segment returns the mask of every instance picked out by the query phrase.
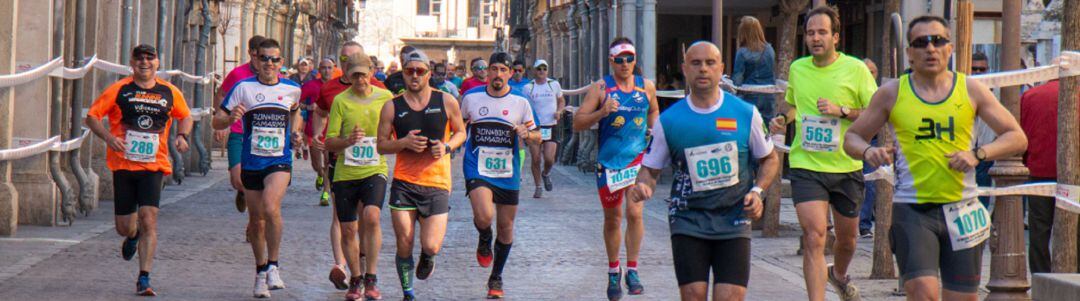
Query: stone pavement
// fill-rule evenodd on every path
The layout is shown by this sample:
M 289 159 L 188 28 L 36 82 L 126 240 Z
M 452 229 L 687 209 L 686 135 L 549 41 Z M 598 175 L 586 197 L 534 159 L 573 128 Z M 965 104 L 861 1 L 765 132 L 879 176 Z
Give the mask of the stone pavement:
M 532 199 L 531 175 L 526 175 L 516 226 L 516 239 L 504 276 L 507 300 L 605 300 L 606 265 L 601 234 L 602 214 L 596 198 L 593 178 L 571 167 L 559 166 L 554 171 L 555 192 L 547 192 L 544 199 Z M 182 186 L 168 186 L 163 194 L 158 253 L 151 277 L 161 300 L 250 300 L 254 265 L 249 246 L 243 241 L 246 215 L 234 211 L 232 190 L 227 181 L 223 162 L 215 162 L 214 169 L 205 177 L 189 176 Z M 0 238 L 0 300 L 138 300 L 133 294 L 138 263 L 122 261 L 118 252 L 121 240 L 113 231 L 112 202 L 102 202 L 100 208 L 71 227 L 22 226 L 15 238 Z M 332 261 L 327 240 L 331 208 L 318 206 L 313 184 L 314 176 L 307 161 L 297 161 L 294 180 L 282 205 L 285 224 L 281 266 L 288 288 L 271 292 L 276 300 L 343 300 L 343 292 L 334 290 L 325 278 Z M 437 270 L 430 280 L 416 282 L 417 295 L 423 300 L 478 300 L 484 297 L 489 270 L 475 264 L 476 232 L 471 222 L 471 212 L 461 177 L 460 160 L 455 160 L 451 216 L 442 253 L 437 258 Z M 801 257 L 794 254 L 798 244 L 797 222 L 789 199 L 783 202 L 782 221 L 787 227 L 780 238 L 754 238 L 748 300 L 805 300 L 805 290 L 801 275 Z M 647 294 L 625 298 L 629 300 L 678 300 L 665 215 L 666 205 L 660 197 L 646 203 L 646 235 L 639 265 Z M 903 300 L 890 294 L 896 286 L 896 280 L 869 280 L 871 240 L 862 239 L 851 271 L 866 300 Z M 385 300 L 398 300 L 401 295 L 393 266 L 394 246 L 389 214 L 382 214 L 383 244 L 378 274 Z M 661 184 L 656 195 L 667 195 L 667 184 Z M 828 299 L 837 300 L 829 288 Z M 989 271 L 983 271 L 985 284 Z

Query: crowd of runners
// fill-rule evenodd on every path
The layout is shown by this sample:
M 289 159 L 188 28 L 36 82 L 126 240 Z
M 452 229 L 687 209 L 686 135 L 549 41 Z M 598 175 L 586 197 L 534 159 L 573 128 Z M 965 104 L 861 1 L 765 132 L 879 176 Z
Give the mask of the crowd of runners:
M 789 173 L 796 212 L 805 237 L 803 273 L 809 300 L 824 300 L 827 282 L 844 301 L 861 299 L 848 273 L 858 235 L 858 212 L 863 200 L 863 161 L 875 166 L 894 165 L 897 174 L 891 240 L 908 298 L 919 300 L 975 300 L 980 279 L 982 244 L 988 235 L 989 213 L 977 199 L 974 169 L 980 163 L 1019 154 L 1028 144 L 1019 124 L 985 86 L 947 68 L 953 49 L 946 20 L 935 16 L 918 17 L 909 23 L 907 49 L 912 71 L 879 87 L 864 61 L 836 51 L 840 24 L 835 10 L 819 6 L 806 14 L 804 42 L 811 55 L 791 63 L 784 109 L 764 117 L 755 105 L 720 89 L 724 66 L 720 49 L 710 42 L 696 42 L 685 50 L 682 71 L 689 93 L 661 113 L 655 83 L 635 74 L 637 52 L 631 39 L 617 37 L 609 45 L 610 74 L 590 85 L 571 122 L 575 131 L 599 128 L 596 180 L 607 263 L 606 293 L 609 300 L 647 293 L 637 270 L 644 231 L 643 202 L 652 199 L 660 172 L 669 167 L 673 173 L 668 214 L 675 277 L 683 300 L 725 300 L 744 300 L 750 275 L 751 221 L 763 215 L 763 193 L 779 174 L 781 164 L 770 135 L 794 126 Z M 446 77 L 447 66 L 433 63 L 423 51 L 405 46 L 398 57 L 401 70 L 387 76 L 357 42 L 343 43 L 339 57 L 319 59 L 317 76 L 302 84 L 281 74 L 281 48 L 276 40 L 253 37 L 248 43 L 250 61 L 230 71 L 219 90 L 211 123 L 228 145 L 229 172 L 237 210 L 249 213 L 246 233 L 255 261 L 253 297 L 268 298 L 273 290 L 286 289 L 279 256 L 283 229 L 281 203 L 290 184 L 295 152 L 311 156 L 321 200 L 332 206 L 330 244 L 334 259 L 327 278 L 349 300 L 381 300 L 377 274 L 384 203 L 388 203 L 395 240 L 394 268 L 405 300 L 415 300 L 414 279 L 432 279 L 448 223 L 452 177 L 463 175 L 477 235 L 476 264 L 489 269 L 487 298 L 504 297 L 503 272 L 514 243 L 514 224 L 528 148 L 535 198 L 554 189 L 550 177 L 557 147 L 554 130 L 567 104 L 560 83 L 547 77 L 551 66 L 540 58 L 528 64 L 500 51 L 471 62 L 474 76 L 456 83 Z M 156 224 L 162 177 L 170 173 L 169 146 L 185 152 L 193 121 L 179 89 L 156 77 L 158 52 L 142 44 L 131 51 L 132 75 L 112 85 L 94 102 L 85 124 L 108 145 L 108 166 L 114 173 L 116 230 L 123 238 L 122 259 L 139 258 L 138 295 L 155 295 L 150 280 L 157 235 Z M 998 135 L 995 141 L 973 148 L 975 119 L 980 118 Z M 895 129 L 896 145 L 871 145 L 869 141 L 887 123 Z M 824 258 L 830 211 L 836 236 L 832 264 Z M 172 146 L 166 138 L 174 119 L 178 134 Z M 452 170 L 451 156 L 463 156 L 461 171 Z M 958 225 L 950 221 L 958 218 L 977 221 Z M 392 170 L 386 161 L 388 155 L 397 156 Z M 419 259 L 414 258 L 416 235 L 419 239 Z M 523 77 L 531 65 L 533 80 Z M 625 243 L 625 263 L 619 256 Z

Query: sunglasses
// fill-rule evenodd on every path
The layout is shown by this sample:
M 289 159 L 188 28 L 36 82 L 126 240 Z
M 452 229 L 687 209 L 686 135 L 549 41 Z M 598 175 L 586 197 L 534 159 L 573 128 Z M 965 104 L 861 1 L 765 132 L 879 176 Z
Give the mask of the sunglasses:
M 986 67 L 971 67 L 972 72 L 984 72 L 988 71 L 988 68 Z
M 403 71 L 404 75 L 415 76 L 422 76 L 428 73 L 428 69 L 421 68 L 411 67 L 409 68 L 405 68 Z
M 909 43 L 910 47 L 922 49 L 927 47 L 931 44 L 938 48 L 942 47 L 950 43 L 950 40 L 946 38 L 939 35 L 930 35 L 913 38 Z
M 617 64 L 626 64 L 633 63 L 635 60 L 635 56 L 631 55 L 629 56 L 625 56 L 617 57 L 613 58 L 614 63 Z
M 262 55 L 258 57 L 260 58 L 259 59 L 264 62 L 279 63 L 283 60 L 280 56 L 276 57 L 267 55 Z
M 540 67 L 536 69 L 539 71 L 546 71 L 549 69 L 546 67 Z
M 516 72 L 524 72 L 524 69 L 523 68 L 519 69 L 520 68 L 514 68 L 516 69 L 512 69 Z
M 482 71 L 487 69 L 487 66 L 474 66 L 472 69 L 472 70 L 477 71 Z
M 349 56 L 345 55 L 341 55 L 340 57 L 339 55 L 339 62 L 343 63 L 348 61 Z
M 152 61 L 156 59 L 157 59 L 157 57 L 152 55 L 142 55 L 134 58 L 135 61 Z

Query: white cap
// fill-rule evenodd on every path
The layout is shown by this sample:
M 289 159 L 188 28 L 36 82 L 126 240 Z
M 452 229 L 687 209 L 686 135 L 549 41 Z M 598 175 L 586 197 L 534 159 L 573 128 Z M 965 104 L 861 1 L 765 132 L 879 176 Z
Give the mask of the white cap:
M 538 60 L 535 60 L 533 68 L 537 68 L 540 66 L 549 66 L 547 62 L 545 60 L 541 59 L 536 59 Z

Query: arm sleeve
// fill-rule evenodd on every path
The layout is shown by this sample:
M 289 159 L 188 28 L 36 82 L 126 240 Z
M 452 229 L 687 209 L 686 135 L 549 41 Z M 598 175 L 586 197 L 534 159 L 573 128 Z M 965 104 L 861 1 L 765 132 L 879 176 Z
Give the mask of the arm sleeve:
M 752 156 L 756 159 L 760 159 L 765 157 L 773 151 L 774 146 L 766 131 L 765 123 L 759 111 L 755 107 L 754 109 L 751 124 L 750 139 L 749 144 Z
M 670 151 L 667 144 L 665 134 L 661 122 L 657 122 L 653 124 L 652 135 L 652 141 L 648 151 L 644 156 L 642 162 L 643 165 L 649 168 L 656 169 L 662 169 L 669 165 L 671 160 L 670 155 Z
M 341 103 L 336 101 L 331 105 L 331 109 L 329 111 L 327 125 L 325 129 L 326 132 L 325 137 L 339 137 L 341 132 L 341 125 L 343 121 Z

